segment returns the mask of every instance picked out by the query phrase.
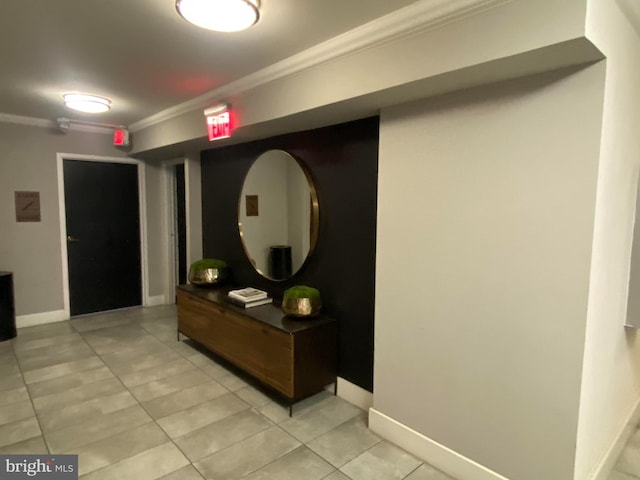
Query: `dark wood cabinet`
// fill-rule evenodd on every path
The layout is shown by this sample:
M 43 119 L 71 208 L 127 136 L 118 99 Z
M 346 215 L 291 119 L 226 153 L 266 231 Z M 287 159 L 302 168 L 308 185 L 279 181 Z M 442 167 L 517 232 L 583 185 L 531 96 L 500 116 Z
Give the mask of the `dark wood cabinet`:
M 285 316 L 277 306 L 271 304 L 245 309 L 225 301 L 228 289 L 208 289 L 195 287 L 191 285 L 180 285 L 177 290 L 178 320 L 178 331 L 196 341 L 251 375 L 260 382 L 274 390 L 292 403 L 321 391 L 327 385 L 336 381 L 337 347 L 337 328 L 335 320 L 322 315 L 311 319 L 296 320 Z

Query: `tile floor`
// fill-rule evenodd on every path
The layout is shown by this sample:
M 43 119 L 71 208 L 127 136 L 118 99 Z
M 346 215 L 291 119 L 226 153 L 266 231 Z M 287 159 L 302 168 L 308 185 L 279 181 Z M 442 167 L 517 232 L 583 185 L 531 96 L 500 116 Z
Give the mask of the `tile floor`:
M 64 322 L 22 329 L 15 340 L 0 342 L 0 453 L 78 453 L 81 479 L 190 480 L 203 479 L 294 480 L 452 480 L 445 475 L 368 431 L 365 412 L 326 391 L 295 405 L 293 418 L 288 417 L 288 408 L 253 386 L 246 377 L 208 355 L 187 339 L 176 341 L 176 315 L 174 305 L 88 316 Z
M 186 339 L 176 342 L 176 315 L 174 305 L 88 316 L 64 322 L 22 329 L 15 340 L 0 342 L 0 453 L 78 453 L 81 479 L 190 480 L 214 479 L 283 480 L 454 480 L 368 431 L 366 413 L 326 391 L 295 405 L 293 418 L 288 417 L 288 408 L 250 384 L 245 376 L 213 358 Z M 640 429 L 628 443 L 609 480 L 640 480 Z

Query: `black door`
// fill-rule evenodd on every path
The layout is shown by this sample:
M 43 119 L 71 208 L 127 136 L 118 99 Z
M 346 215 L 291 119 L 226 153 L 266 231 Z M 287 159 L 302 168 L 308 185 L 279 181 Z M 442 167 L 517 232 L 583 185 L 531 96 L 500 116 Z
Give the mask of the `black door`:
M 69 160 L 65 159 L 63 163 L 67 234 L 70 310 L 71 316 L 141 305 L 141 266 L 138 182 L 137 165 L 127 164 Z

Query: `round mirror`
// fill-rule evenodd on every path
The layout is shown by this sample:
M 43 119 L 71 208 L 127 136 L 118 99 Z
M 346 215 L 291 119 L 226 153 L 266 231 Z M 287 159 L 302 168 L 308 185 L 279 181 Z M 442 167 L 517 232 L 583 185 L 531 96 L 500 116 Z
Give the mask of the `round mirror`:
M 297 272 L 314 249 L 317 240 L 319 217 L 319 210 L 316 191 L 309 173 L 304 165 L 284 150 L 269 150 L 258 157 L 251 166 L 245 178 L 239 202 L 239 229 L 245 252 L 254 267 L 261 275 L 272 280 L 286 280 Z

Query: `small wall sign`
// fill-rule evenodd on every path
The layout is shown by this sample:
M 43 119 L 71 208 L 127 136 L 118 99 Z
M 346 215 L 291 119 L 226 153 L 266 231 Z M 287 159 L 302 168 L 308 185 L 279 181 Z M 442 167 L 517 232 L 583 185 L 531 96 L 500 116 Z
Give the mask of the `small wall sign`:
M 259 216 L 259 208 L 258 195 L 246 195 L 246 216 Z
M 15 191 L 16 222 L 41 222 L 40 192 Z
M 114 146 L 130 146 L 130 135 L 127 129 L 118 128 L 114 130 L 113 141 Z

